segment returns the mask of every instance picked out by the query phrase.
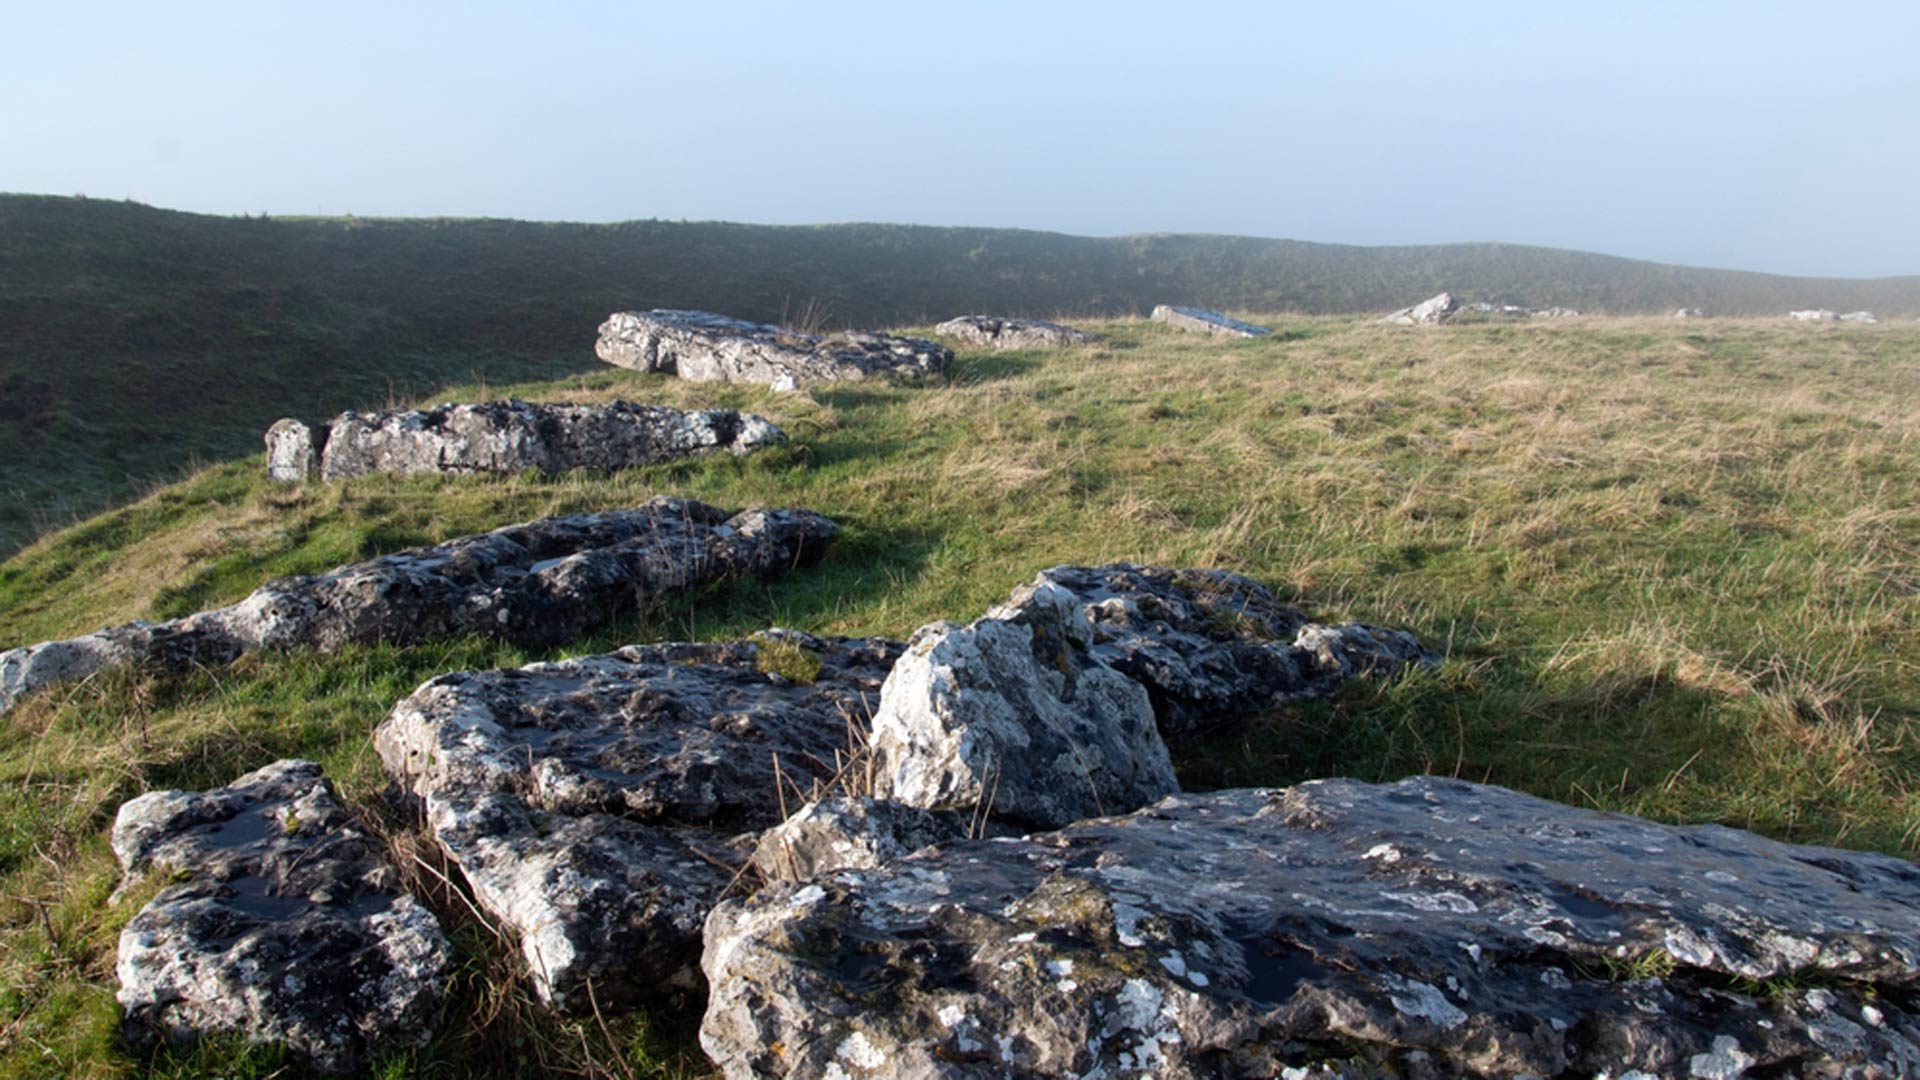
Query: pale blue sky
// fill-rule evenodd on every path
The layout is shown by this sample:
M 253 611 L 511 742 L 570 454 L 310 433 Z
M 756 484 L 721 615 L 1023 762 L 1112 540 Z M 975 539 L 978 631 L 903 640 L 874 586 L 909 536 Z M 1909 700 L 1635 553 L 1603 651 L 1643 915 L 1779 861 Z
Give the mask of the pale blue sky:
M 655 217 L 792 223 L 860 220 L 1025 227 L 1097 235 L 1152 231 L 1219 232 L 1366 244 L 1495 240 L 1577 248 L 1689 264 L 1847 277 L 1920 272 L 1920 3 L 1410 4 L 1103 3 L 829 4 L 28 3 L 10 0 L 0 28 L 0 190 L 84 194 L 200 211 L 494 216 L 599 221 Z

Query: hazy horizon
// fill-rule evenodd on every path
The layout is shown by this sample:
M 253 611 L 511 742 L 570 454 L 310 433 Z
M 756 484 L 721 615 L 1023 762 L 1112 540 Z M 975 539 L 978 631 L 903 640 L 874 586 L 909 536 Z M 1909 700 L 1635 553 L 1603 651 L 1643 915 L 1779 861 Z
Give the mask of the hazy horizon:
M 1438 24 L 1424 5 L 1378 4 L 1367 15 L 1242 4 L 1194 5 L 1173 18 L 1146 4 L 1052 5 L 1037 12 L 999 3 L 938 15 L 861 3 L 801 12 L 756 3 L 716 12 L 593 3 L 530 14 L 502 5 L 341 5 L 318 11 L 210 3 L 187 12 L 111 3 L 16 13 L 0 51 L 0 91 L 31 106 L 0 113 L 0 190 L 132 200 L 183 211 L 583 221 L 678 219 L 777 224 L 864 222 L 1020 228 L 1087 236 L 1206 232 L 1370 247 L 1485 242 L 1580 250 L 1671 264 L 1804 276 L 1864 278 L 1920 274 L 1920 216 L 1909 208 L 1920 173 L 1920 69 L 1903 55 L 1920 30 L 1920 7 L 1896 4 L 1635 6 L 1578 15 L 1501 2 L 1455 8 Z

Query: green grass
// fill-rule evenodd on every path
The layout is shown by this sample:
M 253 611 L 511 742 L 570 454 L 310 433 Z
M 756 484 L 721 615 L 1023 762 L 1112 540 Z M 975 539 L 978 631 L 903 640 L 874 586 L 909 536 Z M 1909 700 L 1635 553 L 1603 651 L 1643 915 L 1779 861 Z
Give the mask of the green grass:
M 1920 831 L 1920 400 L 1913 395 L 1920 327 L 1618 320 L 1414 330 L 1331 318 L 1278 317 L 1273 340 L 1213 342 L 1137 321 L 1103 323 L 1104 345 L 1056 353 L 962 354 L 948 385 L 851 385 L 786 396 L 610 370 L 488 394 L 749 407 L 786 426 L 795 445 L 759 456 L 682 462 L 611 476 L 359 480 L 329 487 L 269 488 L 257 459 L 222 465 L 32 545 L 0 566 L 0 644 L 18 643 L 235 600 L 262 580 L 552 512 L 629 505 L 656 493 L 822 510 L 847 528 L 825 565 L 779 581 L 706 591 L 552 654 L 469 641 L 248 659 L 232 668 L 166 681 L 128 675 L 31 698 L 0 724 L 0 1075 L 269 1075 L 279 1060 L 222 1043 L 159 1059 L 120 1044 L 112 995 L 115 933 L 132 911 L 107 901 L 117 878 L 104 833 L 120 800 L 152 786 L 209 787 L 285 754 L 316 756 L 412 866 L 429 845 L 380 809 L 381 772 L 367 738 L 394 700 L 431 675 L 664 639 L 742 636 L 774 624 L 816 632 L 904 635 L 933 618 L 971 620 L 1046 565 L 1123 559 L 1229 568 L 1265 581 L 1316 616 L 1409 626 L 1448 655 L 1445 666 L 1275 713 L 1172 748 L 1189 787 L 1276 785 L 1329 774 L 1376 780 L 1429 771 L 1506 785 L 1579 805 L 1752 828 L 1778 838 L 1915 855 Z M 696 1000 L 600 1025 L 543 1018 L 513 976 L 517 961 L 422 870 L 420 886 L 460 939 L 464 966 L 442 1035 L 428 1050 L 389 1065 L 394 1077 L 601 1068 L 604 1075 L 699 1075 Z

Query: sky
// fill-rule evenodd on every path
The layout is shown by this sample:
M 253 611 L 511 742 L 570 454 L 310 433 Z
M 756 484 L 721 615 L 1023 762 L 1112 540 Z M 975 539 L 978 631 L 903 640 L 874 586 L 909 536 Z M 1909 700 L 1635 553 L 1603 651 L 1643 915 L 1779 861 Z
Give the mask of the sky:
M 1203 231 L 1368 245 L 1495 241 L 1581 249 L 1682 264 L 1849 278 L 1920 272 L 1920 2 L 1738 3 L 1150 3 L 612 3 L 42 3 L 7 0 L 0 23 L 0 191 L 89 195 L 201 212 L 505 217 L 592 222 L 650 218 L 788 223 L 870 221 L 1018 227 L 1090 235 Z

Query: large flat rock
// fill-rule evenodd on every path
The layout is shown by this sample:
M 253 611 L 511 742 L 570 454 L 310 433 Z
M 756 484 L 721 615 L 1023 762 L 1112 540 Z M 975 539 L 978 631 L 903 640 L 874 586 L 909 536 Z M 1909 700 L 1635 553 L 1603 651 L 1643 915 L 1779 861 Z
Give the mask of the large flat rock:
M 409 643 L 453 634 L 476 634 L 532 645 L 561 644 L 672 592 L 730 577 L 771 576 L 818 561 L 838 527 L 811 511 L 754 509 L 735 514 L 697 501 L 661 497 L 629 510 L 551 517 L 345 566 L 318 576 L 278 579 L 234 605 L 163 623 L 132 623 L 83 636 L 0 652 L 0 713 L 33 690 L 128 665 L 175 671 L 230 662 L 247 651 L 312 647 L 325 652 L 356 643 Z
M 363 413 L 346 411 L 316 430 L 293 420 L 279 420 L 267 433 L 269 477 L 294 483 L 315 476 L 329 481 L 376 473 L 401 475 L 511 473 L 532 469 L 556 474 L 578 469 L 613 471 L 719 451 L 738 455 L 787 441 L 784 433 L 765 418 L 732 410 L 684 410 L 619 401 L 602 404 L 548 404 L 510 400 L 485 403 L 441 404 L 428 409 Z
M 876 333 L 850 332 L 827 335 L 807 334 L 700 311 L 657 309 L 644 312 L 615 312 L 600 326 L 595 355 L 607 363 L 640 371 L 672 373 L 689 380 L 758 383 L 783 391 L 817 383 L 884 377 L 915 379 L 944 372 L 952 360 L 951 350 L 927 340 Z
M 156 875 L 165 883 L 120 935 L 117 970 L 128 1032 L 137 1041 L 220 1033 L 285 1044 L 328 1070 L 343 1071 L 364 1065 L 372 1052 L 426 1043 L 453 954 L 434 917 L 400 889 L 377 844 L 357 829 L 314 763 L 287 759 L 248 774 L 228 786 L 204 792 L 159 791 L 140 796 L 121 806 L 112 833 L 112 845 L 132 884 Z
M 704 965 L 712 989 L 701 1042 L 728 1077 L 1469 1077 L 1896 1077 L 1920 1072 L 1920 868 L 1897 858 L 1783 844 L 1722 827 L 1672 827 L 1555 804 L 1502 789 L 1431 777 L 1381 785 L 1329 779 L 1287 789 L 1173 797 L 1128 817 L 1084 822 L 1053 834 L 945 845 L 868 870 L 848 869 L 721 904 L 709 919 Z
M 398 705 L 373 738 L 387 770 L 421 803 L 431 831 L 469 882 L 479 906 L 519 939 L 540 997 L 562 1008 L 612 1007 L 669 987 L 697 987 L 702 921 L 750 854 L 753 833 L 779 822 L 784 800 L 797 807 L 817 787 L 827 787 L 863 737 L 883 680 L 901 645 L 881 639 L 831 639 L 780 630 L 746 641 L 630 647 L 613 654 L 499 671 L 455 673 L 432 680 Z
M 1215 336 L 1248 338 L 1270 335 L 1271 329 L 1234 319 L 1219 312 L 1192 307 L 1159 305 L 1151 312 L 1150 319 L 1187 332 L 1205 333 Z
M 1042 349 L 1061 348 L 1090 343 L 1099 339 L 1099 335 L 1048 321 L 1012 319 L 981 315 L 969 315 L 954 318 L 936 325 L 935 331 L 977 347 L 997 349 Z

